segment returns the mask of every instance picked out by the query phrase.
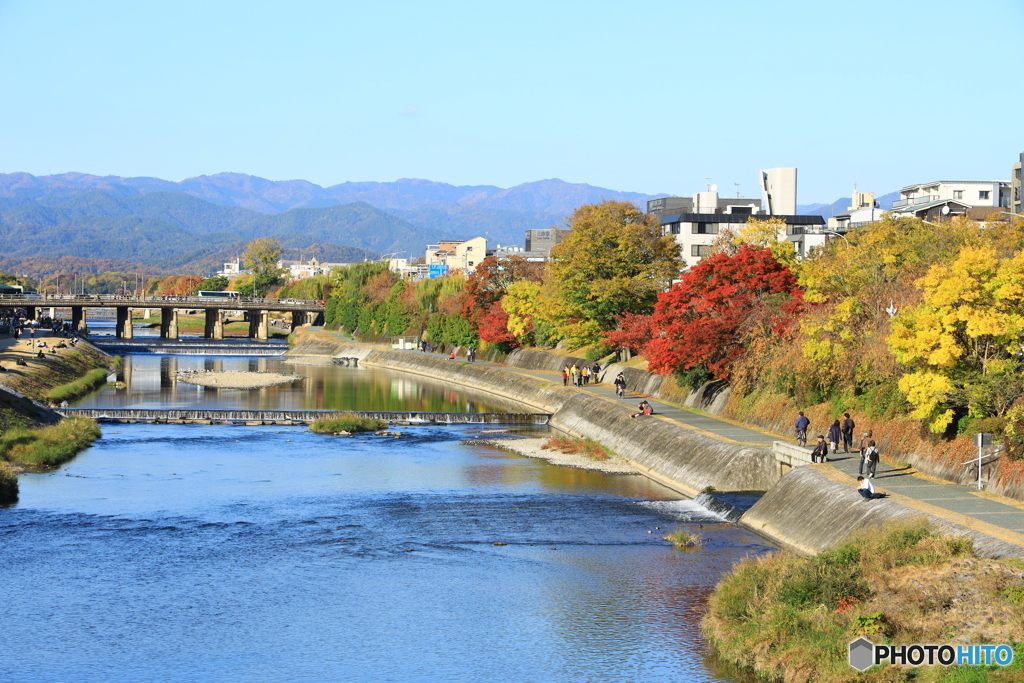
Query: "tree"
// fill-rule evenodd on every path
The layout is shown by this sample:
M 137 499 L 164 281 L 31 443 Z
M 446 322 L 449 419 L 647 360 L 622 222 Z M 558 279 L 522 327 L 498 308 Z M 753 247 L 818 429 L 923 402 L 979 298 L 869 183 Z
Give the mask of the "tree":
M 480 338 L 484 341 L 501 345 L 504 351 L 519 346 L 517 338 L 508 329 L 507 325 L 509 317 L 502 307 L 502 302 L 498 301 L 491 306 L 482 318 L 477 331 Z
M 230 282 L 226 276 L 214 276 L 202 281 L 196 288 L 195 291 L 226 291 Z
M 564 241 L 552 250 L 548 281 L 552 297 L 551 313 L 558 333 L 570 343 L 582 345 L 601 341 L 601 331 L 613 329 L 616 315 L 624 313 L 650 313 L 659 292 L 666 291 L 683 266 L 679 248 L 671 236 L 663 236 L 656 217 L 643 213 L 629 202 L 607 201 L 578 208 L 566 223 L 571 231 Z
M 616 317 L 617 325 L 615 330 L 604 333 L 606 341 L 606 346 L 629 349 L 630 353 L 640 355 L 653 338 L 652 315 L 640 315 L 625 313 Z
M 1021 361 L 1021 336 L 1024 331 L 1024 251 L 1000 260 L 995 247 L 966 246 L 951 264 L 934 264 L 915 285 L 924 293 L 919 303 L 899 313 L 893 320 L 889 344 L 897 359 L 913 369 L 899 380 L 899 386 L 914 407 L 913 416 L 927 420 L 931 431 L 941 433 L 949 427 L 957 413 L 965 411 L 973 417 L 1002 416 L 1024 392 L 1019 376 L 1024 365 Z
M 269 288 L 279 283 L 284 271 L 278 267 L 277 263 L 283 252 L 279 241 L 272 238 L 258 238 L 249 243 L 242 255 L 242 260 L 245 267 L 251 271 L 253 278 L 253 295 L 259 297 L 264 296 Z
M 544 264 L 530 261 L 520 256 L 510 256 L 502 258 L 488 255 L 466 279 L 465 288 L 466 296 L 461 314 L 475 326 L 479 326 L 494 304 L 504 297 L 510 286 L 520 281 L 541 282 L 544 274 Z
M 670 291 L 659 296 L 652 319 L 653 340 L 647 345 L 646 354 L 651 372 L 667 374 L 704 366 L 718 379 L 728 378 L 734 363 L 745 352 L 744 337 L 756 310 L 766 306 L 778 310 L 774 326 L 781 329 L 802 303 L 802 295 L 795 277 L 788 267 L 776 260 L 768 248 L 743 244 L 734 257 L 721 253 L 706 257 L 689 271 Z

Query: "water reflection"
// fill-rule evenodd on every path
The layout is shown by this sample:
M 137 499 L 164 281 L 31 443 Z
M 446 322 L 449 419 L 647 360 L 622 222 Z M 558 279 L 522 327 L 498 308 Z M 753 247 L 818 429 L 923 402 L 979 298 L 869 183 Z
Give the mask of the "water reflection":
M 441 383 L 436 380 L 374 368 L 294 364 L 281 357 L 235 357 L 148 355 L 127 355 L 116 377 L 124 386 L 108 385 L 77 403 L 76 408 L 125 408 L 295 410 L 305 409 L 455 412 L 537 412 L 519 404 L 485 393 Z M 269 388 L 248 390 L 203 388 L 176 381 L 178 371 L 193 370 L 271 372 L 303 375 L 303 381 Z

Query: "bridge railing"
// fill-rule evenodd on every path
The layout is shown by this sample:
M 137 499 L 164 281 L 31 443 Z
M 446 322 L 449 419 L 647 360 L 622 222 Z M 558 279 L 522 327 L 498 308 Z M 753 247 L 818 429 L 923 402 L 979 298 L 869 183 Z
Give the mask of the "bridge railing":
M 97 305 L 103 303 L 122 305 L 136 304 L 140 309 L 149 306 L 155 308 L 169 303 L 180 304 L 182 308 L 225 307 L 240 304 L 245 308 L 264 306 L 271 308 L 283 306 L 289 309 L 322 310 L 325 306 L 324 300 L 275 299 L 248 297 L 229 298 L 167 295 L 163 296 L 157 295 L 138 297 L 104 294 L 83 294 L 21 295 L 1 294 L 0 299 L 6 305 L 39 306 Z

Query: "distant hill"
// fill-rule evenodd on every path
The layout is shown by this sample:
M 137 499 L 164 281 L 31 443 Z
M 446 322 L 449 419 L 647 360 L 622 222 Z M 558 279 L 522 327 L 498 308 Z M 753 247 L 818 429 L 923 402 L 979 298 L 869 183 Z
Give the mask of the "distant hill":
M 395 214 L 410 223 L 430 231 L 430 242 L 442 237 L 471 237 L 482 234 L 499 244 L 523 244 L 525 230 L 561 225 L 577 206 L 607 199 L 630 201 L 642 206 L 649 199 L 661 196 L 619 191 L 556 179 L 543 180 L 506 188 L 486 185 L 458 186 L 427 180 L 403 179 L 393 182 L 347 182 L 325 188 L 304 180 L 274 181 L 239 173 L 224 173 L 187 179 L 179 182 L 143 177 L 98 176 L 76 173 L 45 176 L 14 173 L 0 175 L 0 212 L 31 203 L 41 206 L 52 206 L 64 203 L 84 193 L 100 193 L 114 200 L 158 194 L 187 195 L 216 205 L 245 209 L 262 214 L 276 214 L 295 209 L 316 209 L 361 202 L 382 211 Z M 132 215 L 154 216 L 133 210 Z
M 822 204 L 798 205 L 797 210 L 800 215 L 817 215 L 828 218 L 837 214 L 842 214 L 847 212 L 852 200 L 851 197 L 843 197 L 838 199 L 831 204 Z M 876 196 L 875 200 L 879 204 L 879 208 L 887 210 L 891 209 L 894 201 L 898 200 L 900 196 L 899 192 L 893 192 L 880 196 Z

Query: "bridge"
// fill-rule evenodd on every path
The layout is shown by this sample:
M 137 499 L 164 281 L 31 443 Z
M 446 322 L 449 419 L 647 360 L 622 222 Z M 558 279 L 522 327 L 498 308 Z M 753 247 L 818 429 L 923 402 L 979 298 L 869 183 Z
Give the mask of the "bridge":
M 383 420 L 393 424 L 425 425 L 470 424 L 507 425 L 546 425 L 551 415 L 543 413 L 474 413 L 402 411 L 395 412 L 381 411 L 351 411 L 297 410 L 275 411 L 253 410 L 153 409 L 97 409 L 63 408 L 57 411 L 67 416 L 80 416 L 92 418 L 99 422 L 130 423 L 248 425 L 284 425 L 309 424 L 318 419 L 355 415 L 361 417 Z
M 49 308 L 51 317 L 56 309 L 70 309 L 71 323 L 80 332 L 87 327 L 87 310 L 91 308 L 116 309 L 116 338 L 121 339 L 133 339 L 132 321 L 136 311 L 157 309 L 161 310 L 160 339 L 175 340 L 179 338 L 178 314 L 180 310 L 205 310 L 204 339 L 220 340 L 224 339 L 224 312 L 244 310 L 249 323 L 249 339 L 267 340 L 269 336 L 269 312 L 292 313 L 292 327 L 322 324 L 325 307 L 323 301 L 307 301 L 288 299 L 239 298 L 235 299 L 192 296 L 143 296 L 139 298 L 108 295 L 44 295 L 39 296 L 25 295 L 0 295 L 0 307 L 23 308 L 28 319 L 35 319 L 39 309 Z

